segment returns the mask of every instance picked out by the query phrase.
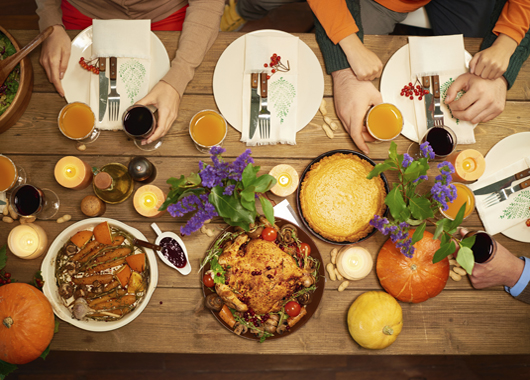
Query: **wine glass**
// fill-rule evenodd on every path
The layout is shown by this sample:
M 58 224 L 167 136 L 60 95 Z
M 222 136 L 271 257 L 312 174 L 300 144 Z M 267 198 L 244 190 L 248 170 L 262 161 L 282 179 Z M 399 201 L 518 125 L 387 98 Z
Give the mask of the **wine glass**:
M 0 192 L 6 192 L 8 191 L 16 186 L 26 183 L 27 178 L 25 170 L 19 166 L 15 165 L 15 163 L 8 157 L 0 154 Z
M 33 185 L 27 184 L 22 184 L 13 189 L 10 197 L 10 201 L 14 211 L 22 217 L 27 218 L 34 216 L 44 220 L 53 218 L 58 212 L 60 205 L 60 201 L 57 195 L 50 189 L 41 189 Z
M 469 237 L 475 236 L 475 241 L 471 249 L 473 253 L 475 264 L 484 264 L 492 260 L 496 253 L 497 248 L 497 244 L 494 238 L 485 231 L 469 231 L 463 238 L 462 240 Z
M 146 151 L 152 151 L 158 149 L 162 144 L 162 139 L 158 139 L 148 144 L 141 145 L 141 141 L 152 135 L 155 131 L 156 127 L 156 120 L 152 111 L 147 106 L 136 104 L 131 106 L 123 113 L 122 122 L 125 134 L 134 140 L 134 144 L 140 149 Z
M 467 219 L 472 213 L 475 208 L 475 196 L 473 192 L 466 184 L 454 182 L 455 187 L 457 192 L 457 197 L 452 202 L 448 202 L 448 206 L 447 210 L 444 210 L 440 207 L 439 209 L 441 214 L 445 217 L 454 221 L 461 207 L 466 203 L 466 205 L 463 220 Z
M 451 128 L 444 126 L 439 127 L 435 126 L 427 130 L 427 131 L 419 141 L 418 143 L 412 143 L 408 149 L 408 154 L 412 157 L 416 158 L 421 156 L 420 145 L 427 141 L 433 150 L 436 158 L 443 158 L 448 156 L 453 153 L 457 145 L 457 136 Z
M 88 144 L 94 142 L 99 137 L 100 131 L 95 126 L 95 116 L 90 106 L 82 102 L 74 102 L 66 105 L 60 111 L 58 118 L 58 125 L 60 130 L 63 135 L 71 140 L 76 141 L 78 145 Z

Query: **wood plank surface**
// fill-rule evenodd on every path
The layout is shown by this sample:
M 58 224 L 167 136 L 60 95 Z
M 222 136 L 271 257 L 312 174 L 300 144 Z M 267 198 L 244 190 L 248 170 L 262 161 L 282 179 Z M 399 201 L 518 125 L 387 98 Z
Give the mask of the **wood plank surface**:
M 203 306 L 198 268 L 207 248 L 214 238 L 196 233 L 183 239 L 187 247 L 193 269 L 190 275 L 184 277 L 160 262 L 158 286 L 147 308 L 136 320 L 121 329 L 106 333 L 90 333 L 61 322 L 60 331 L 53 340 L 52 349 L 61 351 L 198 353 L 309 354 L 313 355 L 530 354 L 530 306 L 515 300 L 498 287 L 477 291 L 472 288 L 467 278 L 459 282 L 449 280 L 444 291 L 438 296 L 421 304 L 401 303 L 404 315 L 404 329 L 395 344 L 382 351 L 371 351 L 360 348 L 349 336 L 346 324 L 346 313 L 353 300 L 365 290 L 382 290 L 374 270 L 365 280 L 350 283 L 347 291 L 336 292 L 340 282 L 327 281 L 321 305 L 311 320 L 299 331 L 280 340 L 259 344 L 239 338 L 224 329 Z M 84 151 L 77 150 L 74 143 L 63 137 L 57 126 L 57 114 L 66 102 L 52 88 L 38 62 L 39 49 L 31 54 L 35 75 L 35 86 L 29 107 L 17 124 L 0 136 L 0 153 L 8 155 L 29 174 L 29 183 L 54 190 L 61 199 L 60 215 L 71 214 L 72 221 L 60 225 L 53 221 L 37 221 L 45 228 L 50 244 L 64 228 L 86 217 L 80 212 L 80 201 L 92 192 L 91 187 L 77 192 L 63 188 L 53 178 L 53 167 L 62 156 L 73 155 L 80 157 L 93 167 L 99 167 L 110 162 L 128 163 L 131 157 L 142 154 L 122 132 L 103 131 L 99 139 Z M 240 33 L 220 33 L 219 37 L 195 75 L 182 100 L 178 118 L 160 150 L 147 154 L 159 173 L 153 184 L 167 190 L 166 179 L 197 171 L 199 160 L 210 160 L 194 148 L 188 133 L 188 121 L 198 110 L 216 107 L 212 92 L 212 77 L 215 64 L 224 50 Z M 280 162 L 292 165 L 300 175 L 315 156 L 334 149 L 357 149 L 342 126 L 331 140 L 327 138 L 321 128 L 322 118 L 319 113 L 297 136 L 297 146 L 262 146 L 252 148 L 253 156 L 264 173 Z M 505 111 L 494 120 L 478 125 L 475 130 L 477 141 L 472 147 L 485 154 L 500 140 L 515 133 L 528 131 L 530 67 L 525 63 L 516 84 L 509 92 Z M 152 242 L 156 239 L 150 224 L 154 221 L 164 230 L 178 231 L 186 218 L 173 218 L 167 213 L 155 220 L 143 218 L 134 210 L 131 198 L 118 205 L 107 205 L 106 217 L 119 220 L 137 228 Z M 408 40 L 402 36 L 367 36 L 366 43 L 384 62 Z M 33 260 L 20 260 L 8 251 L 8 269 L 18 281 L 28 282 L 40 267 L 43 257 Z M 232 159 L 247 149 L 239 140 L 241 134 L 230 127 L 224 145 L 227 159 Z M 528 255 L 528 245 L 497 235 L 496 239 L 516 255 Z M 386 238 L 377 233 L 369 239 L 358 244 L 369 250 L 374 259 Z M 172 58 L 178 42 L 178 32 L 157 32 Z M 389 143 L 370 144 L 372 159 L 377 162 L 386 159 Z M 330 76 L 325 75 L 325 92 L 329 115 L 335 120 Z M 300 38 L 310 46 L 322 64 L 322 58 L 313 34 L 299 34 Z M 23 46 L 36 35 L 37 31 L 18 30 L 12 32 Z M 329 262 L 329 252 L 333 246 L 314 238 L 325 264 Z M 6 243 L 9 232 L 18 222 L 10 224 L 0 223 L 0 246 Z M 480 220 L 475 213 L 462 224 L 473 229 L 483 228 Z M 479 49 L 480 39 L 466 39 L 466 48 L 473 54 Z M 400 154 L 405 152 L 410 144 L 410 140 L 400 137 L 396 140 Z M 219 231 L 225 226 L 215 221 L 210 227 Z M 286 197 L 296 209 L 296 195 Z M 270 194 L 272 201 L 278 203 L 283 199 Z M 347 378 L 349 374 L 345 373 L 334 378 Z M 397 178 L 391 175 L 387 178 L 391 182 Z M 78 32 L 69 32 L 73 38 Z

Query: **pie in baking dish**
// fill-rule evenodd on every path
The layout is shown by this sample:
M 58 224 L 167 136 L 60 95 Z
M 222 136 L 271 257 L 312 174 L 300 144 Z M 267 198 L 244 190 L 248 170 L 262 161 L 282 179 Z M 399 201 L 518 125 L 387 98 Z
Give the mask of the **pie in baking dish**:
M 327 239 L 338 242 L 355 242 L 369 234 L 373 228 L 369 223 L 376 214 L 382 216 L 386 207 L 384 202 L 386 195 L 384 183 L 380 176 L 375 177 L 368 181 L 366 177 L 373 168 L 372 164 L 354 154 L 337 153 L 325 157 L 311 166 L 302 183 L 300 193 L 300 202 L 303 216 L 311 228 L 318 234 Z

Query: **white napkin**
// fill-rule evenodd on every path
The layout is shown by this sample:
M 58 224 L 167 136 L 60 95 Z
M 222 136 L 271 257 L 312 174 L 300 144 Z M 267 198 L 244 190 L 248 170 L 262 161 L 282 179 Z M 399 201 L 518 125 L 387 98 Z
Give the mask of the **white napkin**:
M 476 202 L 476 209 L 484 225 L 486 232 L 492 235 L 502 232 L 520 223 L 525 223 L 526 219 L 530 219 L 530 188 L 519 191 L 511 195 L 508 200 L 487 208 L 484 205 L 484 201 L 490 194 L 475 196 Z M 468 186 L 473 190 L 478 189 L 526 169 L 530 167 L 530 156 L 529 156 L 510 165 L 488 177 L 480 180 Z M 524 180 L 520 180 L 512 183 L 513 187 Z
M 121 120 L 123 112 L 137 101 L 146 96 L 149 91 L 149 81 L 151 49 L 151 43 L 150 20 L 93 20 L 93 34 L 92 57 L 117 57 L 117 91 L 120 96 L 120 106 L 117 120 L 109 121 L 109 103 L 102 122 L 99 122 L 99 75 L 91 75 L 90 90 L 90 105 L 98 120 L 96 126 L 100 129 L 123 129 Z M 105 75 L 109 78 L 111 60 L 107 59 L 107 66 Z M 108 90 L 110 94 L 110 80 Z
M 297 109 L 298 91 L 297 81 L 298 77 L 298 37 L 291 36 L 281 37 L 269 37 L 250 34 L 245 37 L 245 64 L 242 95 L 242 133 L 241 140 L 249 146 L 275 144 L 279 143 L 292 145 L 296 144 Z M 250 103 L 251 93 L 250 75 L 254 72 L 268 72 L 271 77 L 268 82 L 268 109 L 271 114 L 271 121 L 270 138 L 262 139 L 259 132 L 259 126 L 251 141 L 249 138 Z M 270 58 L 274 53 L 281 57 L 281 61 L 286 67 L 289 60 L 290 71 L 271 73 L 269 67 L 265 68 L 264 64 L 270 64 Z
M 409 45 L 411 72 L 411 82 L 421 84 L 422 76 L 439 75 L 440 83 L 440 100 L 442 112 L 444 113 L 444 124 L 453 130 L 457 137 L 458 144 L 472 144 L 476 142 L 474 134 L 474 124 L 454 118 L 449 108 L 444 102 L 447 90 L 454 80 L 460 75 L 467 72 L 463 36 L 461 35 L 452 35 L 448 36 L 424 37 L 409 37 Z M 416 119 L 416 123 L 419 140 L 427 132 L 427 125 L 425 109 L 425 101 L 414 101 Z

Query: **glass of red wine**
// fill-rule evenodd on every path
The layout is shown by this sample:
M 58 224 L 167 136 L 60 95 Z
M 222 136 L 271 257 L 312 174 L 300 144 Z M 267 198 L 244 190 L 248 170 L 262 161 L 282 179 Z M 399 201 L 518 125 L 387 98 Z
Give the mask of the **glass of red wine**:
M 494 238 L 484 231 L 470 231 L 462 238 L 464 239 L 470 237 L 475 236 L 475 241 L 471 249 L 474 256 L 474 260 L 476 264 L 484 264 L 492 260 L 495 255 L 497 248 L 497 244 Z
M 156 128 L 156 120 L 152 111 L 146 106 L 135 104 L 128 108 L 124 113 L 122 119 L 122 124 L 126 135 L 133 139 L 136 146 L 140 149 L 146 151 L 152 151 L 158 149 L 162 144 L 162 139 L 159 139 L 147 144 L 142 145 L 141 142 L 153 134 Z
M 28 184 L 24 184 L 16 187 L 12 192 L 10 198 L 11 205 L 16 213 L 22 217 L 27 218 L 34 216 L 40 219 L 46 220 L 54 217 L 58 212 L 60 205 L 60 201 L 57 195 L 52 190 L 46 189 L 41 189 L 33 185 Z
M 452 129 L 446 126 L 439 127 L 433 127 L 427 130 L 427 131 L 420 140 L 418 144 L 412 143 L 407 152 L 413 157 L 419 157 L 420 153 L 420 149 L 419 145 L 423 144 L 424 142 L 428 142 L 433 150 L 436 158 L 443 158 L 448 156 L 456 150 L 457 143 L 457 139 L 456 135 Z

